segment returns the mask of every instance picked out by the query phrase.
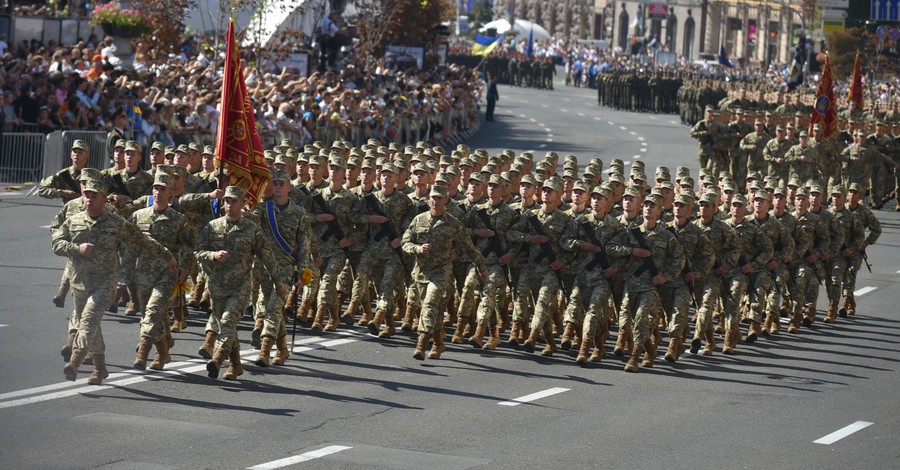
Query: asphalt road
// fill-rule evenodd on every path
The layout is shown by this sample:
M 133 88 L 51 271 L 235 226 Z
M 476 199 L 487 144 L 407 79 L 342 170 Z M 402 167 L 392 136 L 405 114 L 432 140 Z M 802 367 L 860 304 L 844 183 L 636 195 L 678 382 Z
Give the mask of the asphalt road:
M 112 376 L 101 386 L 86 386 L 87 365 L 75 383 L 64 381 L 59 349 L 64 341 L 67 312 L 50 304 L 65 261 L 51 253 L 47 225 L 60 203 L 0 192 L 0 413 L 0 468 L 93 468 L 116 469 L 196 468 L 439 469 L 492 468 L 897 468 L 900 407 L 898 374 L 900 317 L 895 288 L 900 273 L 900 213 L 877 211 L 885 230 L 880 242 L 869 249 L 874 271 L 859 274 L 858 315 L 831 325 L 818 324 L 799 335 L 782 334 L 750 345 L 739 344 L 736 356 L 684 356 L 674 367 L 659 358 L 654 367 L 632 375 L 622 372 L 623 360 L 612 356 L 582 369 L 574 364 L 574 351 L 547 358 L 503 346 L 493 353 L 451 344 L 441 360 L 413 361 L 414 338 L 401 334 L 387 341 L 372 338 L 359 326 L 323 336 L 300 330 L 296 351 L 286 366 L 262 370 L 250 364 L 255 355 L 249 344 L 250 320 L 242 322 L 245 374 L 238 383 L 208 379 L 196 351 L 202 340 L 203 316 L 192 313 L 187 331 L 176 334 L 173 361 L 162 374 L 130 371 L 139 320 L 107 313 L 102 324 Z M 485 123 L 468 144 L 495 152 L 506 148 L 577 155 L 582 162 L 594 157 L 646 160 L 648 167 L 688 165 L 696 175 L 696 146 L 675 116 L 634 114 L 599 108 L 594 91 L 559 88 L 549 91 L 502 87 L 495 122 Z

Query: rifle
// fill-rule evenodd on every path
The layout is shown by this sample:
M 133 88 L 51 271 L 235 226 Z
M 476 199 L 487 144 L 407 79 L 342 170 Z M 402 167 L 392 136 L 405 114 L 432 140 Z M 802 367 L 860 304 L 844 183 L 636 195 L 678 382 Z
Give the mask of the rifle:
M 294 255 L 294 262 L 292 280 L 292 290 L 294 294 L 294 301 L 292 304 L 292 315 L 293 319 L 292 332 L 292 336 L 290 346 L 290 353 L 293 353 L 297 328 L 297 314 L 300 302 L 301 302 L 300 295 L 302 288 L 298 287 L 301 275 L 299 246 L 296 247 Z M 299 238 L 301 228 L 303 224 L 299 223 L 298 224 L 294 241 L 296 243 Z
M 693 281 L 689 282 L 685 282 L 689 290 L 690 295 L 693 307 L 697 308 Z M 686 273 L 694 272 L 688 259 L 685 255 L 685 263 L 681 274 L 682 278 Z M 673 225 L 666 228 L 671 232 L 673 236 L 676 236 L 676 229 Z
M 497 232 L 493 227 L 488 216 L 486 207 L 476 211 L 485 228 L 495 233 L 496 234 L 488 239 L 488 248 L 482 253 L 483 257 L 493 251 L 498 257 L 503 257 L 506 253 L 497 237 Z M 501 265 L 508 282 L 515 292 L 515 286 L 512 286 L 512 281 L 508 267 L 508 265 Z
M 320 209 L 321 213 L 330 215 L 334 218 L 326 224 L 328 224 L 328 229 L 322 236 L 323 241 L 327 240 L 333 236 L 339 241 L 344 239 L 347 236 L 341 228 L 336 216 L 327 206 L 321 192 L 317 191 L 311 195 L 311 198 Z M 349 249 L 344 246 L 343 251 L 349 256 Z
M 638 277 L 646 271 L 650 271 L 651 277 L 655 277 L 660 274 L 658 269 L 652 256 L 652 251 L 647 244 L 646 239 L 641 231 L 639 226 L 636 226 L 628 230 L 635 239 L 638 244 L 638 247 L 651 252 L 651 256 L 644 258 L 644 261 L 640 267 L 633 273 L 633 277 Z
M 548 243 L 540 243 L 541 252 L 535 261 L 539 261 L 544 258 L 548 258 L 551 264 L 555 263 L 558 259 L 556 255 Z M 533 229 L 537 235 L 549 238 L 544 231 L 535 213 L 531 213 L 527 218 Z M 560 270 L 555 270 L 554 272 L 561 290 L 564 294 L 567 300 L 571 296 L 564 284 Z
M 377 215 L 384 217 L 388 220 L 382 225 L 381 230 L 373 236 L 375 240 L 380 240 L 386 236 L 392 241 L 400 237 L 389 218 L 384 212 L 380 206 L 373 192 L 366 195 L 364 199 L 372 211 Z M 404 260 L 404 253 L 400 247 L 394 248 L 400 262 L 407 283 L 412 283 L 411 272 L 407 267 Z
M 872 268 L 870 263 L 869 262 L 867 254 L 865 250 L 861 250 L 860 253 L 869 273 L 872 273 Z
M 589 239 L 592 244 L 601 248 L 601 251 L 594 253 L 593 259 L 584 268 L 589 271 L 593 269 L 598 265 L 604 270 L 608 269 L 610 265 L 602 244 L 597 238 L 592 224 L 582 215 L 579 223 L 588 236 Z

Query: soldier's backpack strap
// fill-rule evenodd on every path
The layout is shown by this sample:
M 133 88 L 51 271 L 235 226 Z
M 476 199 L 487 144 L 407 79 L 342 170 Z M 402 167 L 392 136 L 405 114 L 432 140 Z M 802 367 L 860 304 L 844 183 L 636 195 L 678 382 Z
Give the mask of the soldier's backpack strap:
M 266 201 L 266 212 L 269 226 L 276 241 L 283 251 L 290 256 L 296 261 L 298 258 L 298 254 L 286 241 L 280 233 L 277 223 L 277 216 L 274 209 L 274 201 L 270 199 L 271 200 Z
M 74 179 L 69 171 L 64 171 L 60 173 L 60 179 L 68 188 L 76 193 L 81 194 L 81 190 L 80 185 Z

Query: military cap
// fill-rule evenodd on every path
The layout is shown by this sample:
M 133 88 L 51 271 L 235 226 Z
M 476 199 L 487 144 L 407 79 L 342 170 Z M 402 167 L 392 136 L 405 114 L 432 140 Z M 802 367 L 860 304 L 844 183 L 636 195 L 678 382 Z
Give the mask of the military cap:
M 173 167 L 175 165 L 168 165 L 162 164 L 156 166 L 156 172 L 159 173 L 167 174 L 171 176 L 176 176 Z
M 298 154 L 297 161 L 299 163 L 307 163 L 308 165 L 311 154 L 306 152 L 301 152 Z
M 614 159 L 610 162 L 610 166 L 615 166 L 624 167 L 624 163 L 622 159 Z
M 670 190 L 674 190 L 674 186 L 671 182 L 667 181 L 662 181 L 656 185 L 657 188 L 662 189 Z
M 703 180 L 703 185 L 710 185 L 714 186 L 718 185 L 718 178 L 710 174 L 706 176 Z
M 582 180 L 579 180 L 574 183 L 573 187 L 573 191 L 580 190 L 578 191 L 588 192 L 591 190 L 590 185 L 586 182 Z
M 525 174 L 522 178 L 519 185 L 524 184 L 529 184 L 535 186 L 537 185 L 537 180 L 536 180 L 534 175 L 529 173 L 530 174 Z
M 187 145 L 183 144 L 176 146 L 175 151 L 177 153 L 181 153 L 188 154 L 189 152 Z
M 578 177 L 577 172 L 573 170 L 565 170 L 563 173 L 563 178 L 577 179 Z
M 290 164 L 290 160 L 283 154 L 276 154 L 273 163 L 279 165 L 288 165 Z
M 297 150 L 292 148 L 288 148 L 284 153 L 285 157 L 291 160 L 296 160 L 298 156 L 298 154 Z
M 758 199 L 762 199 L 768 201 L 770 200 L 770 195 L 768 191 L 762 190 L 758 190 L 753 193 L 753 198 L 754 200 Z
M 203 149 L 202 154 L 207 155 L 214 155 L 215 151 L 215 147 L 211 145 L 207 145 L 203 147 Z
M 760 172 L 756 171 L 753 171 L 749 172 L 746 179 L 749 181 L 750 180 L 758 180 L 762 179 L 762 176 Z
M 809 194 L 811 195 L 814 193 L 824 194 L 824 188 L 818 183 L 814 183 L 809 186 Z
M 714 111 L 715 109 L 715 107 L 711 105 L 706 105 L 705 107 L 705 111 Z
M 711 174 L 709 169 L 705 168 L 700 168 L 699 173 L 700 178 L 703 179 Z
M 395 158 L 392 162 L 399 172 L 400 171 L 407 170 L 409 166 L 408 165 L 406 161 L 402 158 Z
M 439 163 L 440 166 L 448 166 L 453 164 L 453 159 L 448 156 L 444 156 L 440 158 Z
M 524 167 L 525 166 L 520 163 L 515 163 L 511 165 L 509 172 L 515 172 L 520 174 L 524 172 Z
M 754 125 L 764 125 L 764 121 L 758 118 L 754 120 Z
M 397 168 L 393 163 L 389 161 L 386 161 L 382 164 L 381 169 L 381 173 L 391 173 L 396 175 L 399 174 L 399 170 Z
M 727 183 L 723 183 L 722 186 L 722 191 L 725 192 L 729 191 L 734 192 L 738 189 L 736 187 L 733 183 L 729 182 Z
M 140 146 L 137 141 L 131 140 L 129 140 L 125 142 L 124 147 L 126 151 L 131 151 L 140 152 Z
M 801 182 L 798 177 L 794 176 L 789 179 L 788 184 L 787 182 L 788 187 L 800 187 L 804 185 Z
M 784 125 L 780 124 L 779 123 L 776 127 L 776 130 L 779 131 L 784 131 L 786 130 Z
M 271 179 L 274 183 L 274 181 L 281 181 L 290 183 L 290 176 L 286 171 L 276 168 L 271 171 Z
M 381 167 L 385 164 L 387 163 L 391 163 L 391 160 L 388 159 L 384 157 L 378 157 L 376 160 L 376 167 Z
M 549 162 L 545 160 L 543 161 L 542 161 L 537 164 L 536 171 L 544 171 L 548 173 L 553 173 L 553 165 Z
M 597 195 L 605 198 L 610 199 L 611 195 L 611 190 L 603 185 L 598 185 L 591 190 L 591 195 Z
M 816 122 L 813 126 L 813 130 L 815 131 L 823 129 L 822 128 L 821 124 L 817 123 Z
M 770 176 L 764 179 L 764 189 L 773 189 L 779 186 L 779 179 L 774 176 Z
M 639 160 L 635 160 L 632 164 L 632 169 L 639 169 L 644 170 L 646 169 L 646 165 L 643 161 Z
M 617 173 L 622 174 L 624 173 L 624 166 L 620 165 L 611 165 L 606 170 L 607 174 Z
M 674 203 L 678 205 L 678 203 L 687 205 L 693 203 L 693 198 L 690 194 L 684 193 L 679 193 L 681 194 L 676 195 L 674 199 Z
M 459 170 L 456 166 L 448 166 L 444 171 L 449 174 L 455 176 L 459 177 L 461 174 Z
M 449 184 L 451 180 L 451 175 L 445 172 L 440 172 L 435 175 L 435 184 L 440 183 Z
M 865 131 L 861 129 L 857 129 L 854 134 L 855 135 L 864 136 L 866 135 Z
M 771 111 L 765 111 L 765 115 L 766 117 L 770 117 L 774 115 L 773 114 Z
M 188 145 L 188 149 L 192 151 L 201 152 L 202 152 L 202 145 L 196 142 L 190 142 Z
M 663 199 L 661 195 L 657 194 L 651 194 L 645 198 L 644 203 L 650 203 L 658 206 L 659 205 L 661 204 Z
M 560 193 L 562 189 L 563 184 L 561 179 L 557 177 L 548 177 L 542 184 L 542 188 L 547 188 Z
M 733 196 L 731 204 L 733 205 L 737 204 L 745 206 L 747 205 L 747 201 L 746 197 L 742 194 L 738 193 Z
M 490 177 L 487 184 L 492 185 L 501 185 L 505 183 L 502 178 L 499 174 L 494 174 L 490 176 Z
M 527 152 L 522 152 L 517 158 L 517 160 L 521 160 L 523 161 L 530 162 L 534 160 L 534 153 L 530 152 L 525 151 Z
M 93 168 L 83 168 L 80 173 L 79 178 L 80 181 L 83 181 L 91 179 L 95 179 L 100 180 L 104 177 L 100 170 Z
M 536 182 L 537 180 L 538 185 L 541 185 L 544 181 L 548 179 L 548 175 L 541 173 L 537 173 L 534 175 Z
M 795 129 L 795 127 L 793 123 L 788 123 L 786 127 L 786 129 Z
M 342 169 L 346 169 L 346 162 L 343 157 L 338 154 L 333 153 L 329 160 L 329 166 L 334 166 Z
M 480 173 L 483 173 L 489 175 L 497 172 L 497 166 L 494 164 L 486 164 L 480 171 Z
M 644 192 L 638 185 L 632 185 L 625 188 L 624 197 L 636 197 L 634 198 L 644 197 Z
M 95 192 L 99 193 L 108 194 L 108 189 L 106 184 L 100 179 L 90 179 L 82 181 L 83 188 L 82 192 Z
M 465 144 L 460 143 L 456 146 L 456 150 L 465 154 L 469 154 L 470 152 L 470 148 Z
M 420 140 L 415 144 L 415 148 L 418 149 L 423 149 L 428 147 L 428 143 L 424 141 Z
M 118 139 L 114 145 L 115 150 L 116 149 L 120 148 L 124 149 L 125 148 L 126 140 L 124 139 Z
M 375 169 L 376 167 L 376 163 L 375 159 L 371 158 L 363 158 L 360 167 L 362 169 Z
M 647 176 L 641 171 L 636 171 L 633 169 L 631 173 L 631 179 L 634 181 L 642 181 L 647 182 L 648 180 Z
M 624 180 L 623 176 L 619 173 L 613 173 L 609 175 L 608 176 L 607 180 L 610 182 L 616 182 L 614 183 L 624 184 Z
M 808 137 L 808 135 L 807 131 L 803 130 L 801 130 L 798 135 L 798 137 Z
M 469 182 L 475 181 L 482 184 L 486 184 L 487 179 L 486 178 L 482 173 L 472 173 L 469 178 Z
M 459 166 L 460 168 L 468 166 L 469 167 L 473 167 L 473 169 L 476 165 L 476 163 L 473 159 L 469 158 L 465 158 L 460 162 Z
M 597 176 L 597 174 L 595 171 L 595 167 L 591 165 L 589 165 L 585 170 L 583 174 L 585 176 Z
M 715 205 L 717 201 L 717 194 L 712 191 L 707 191 L 702 194 L 699 198 L 698 203 L 702 204 L 706 203 L 707 204 Z
M 168 174 L 162 173 L 157 173 L 154 178 L 153 186 L 160 186 L 168 188 L 174 184 L 172 176 Z
M 786 188 L 782 186 L 778 186 L 780 187 L 775 188 L 772 194 L 773 196 L 778 195 L 785 196 L 789 193 L 788 192 Z
M 690 176 L 690 171 L 687 167 L 683 166 L 678 166 L 676 169 L 676 177 L 679 177 Z
M 860 184 L 855 182 L 850 184 L 848 187 L 849 192 L 855 192 L 859 193 L 863 192 L 863 190 Z
M 445 186 L 433 185 L 430 192 L 428 197 L 436 197 L 434 196 L 443 197 L 448 197 L 448 188 Z
M 154 141 L 151 145 L 150 150 L 153 151 L 163 151 L 165 150 L 165 146 L 162 142 L 158 141 Z
M 563 161 L 567 163 L 569 162 L 578 163 L 578 160 L 576 156 L 574 155 L 569 154 L 563 157 Z
M 431 171 L 437 171 L 439 168 L 439 166 L 435 160 L 429 160 L 425 162 L 426 167 Z
M 553 160 L 557 162 L 558 162 L 559 158 L 558 153 L 554 151 L 547 151 L 545 155 L 545 159 L 549 160 Z
M 808 198 L 809 194 L 809 193 L 805 188 L 799 187 L 795 192 L 795 198 L 798 197 Z
M 592 157 L 589 162 L 589 165 L 597 166 L 602 168 L 603 164 L 602 158 L 598 157 Z
M 362 162 L 362 159 L 358 156 L 351 156 L 346 162 L 346 166 L 348 167 L 352 167 L 359 168 Z
M 749 190 L 754 192 L 763 189 L 763 183 L 759 180 L 755 180 L 751 182 L 750 182 L 748 186 Z
M 847 192 L 846 188 L 842 185 L 838 184 L 839 185 L 835 185 L 831 188 L 830 193 L 832 195 L 840 193 L 842 195 L 847 193 Z
M 687 187 L 692 188 L 696 185 L 694 179 L 688 176 L 689 177 L 684 177 L 680 179 L 679 184 L 682 187 Z
M 316 165 L 323 166 L 327 164 L 327 161 L 325 157 L 321 155 L 317 154 L 315 155 L 310 156 L 309 160 L 309 164 L 312 165 Z

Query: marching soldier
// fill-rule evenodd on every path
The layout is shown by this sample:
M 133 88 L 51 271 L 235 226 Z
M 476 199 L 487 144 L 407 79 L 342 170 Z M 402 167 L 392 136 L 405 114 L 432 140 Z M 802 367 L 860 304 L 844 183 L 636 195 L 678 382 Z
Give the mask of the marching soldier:
M 839 304 L 843 290 L 846 286 L 847 272 L 850 267 L 850 258 L 860 252 L 865 241 L 864 229 L 857 216 L 846 207 L 846 188 L 839 185 L 831 188 L 831 206 L 829 210 L 831 217 L 831 242 L 830 251 L 832 255 L 828 267 L 829 277 L 826 286 L 829 305 L 824 322 L 829 323 L 834 322 L 839 308 Z M 846 316 L 846 310 L 840 316 Z

